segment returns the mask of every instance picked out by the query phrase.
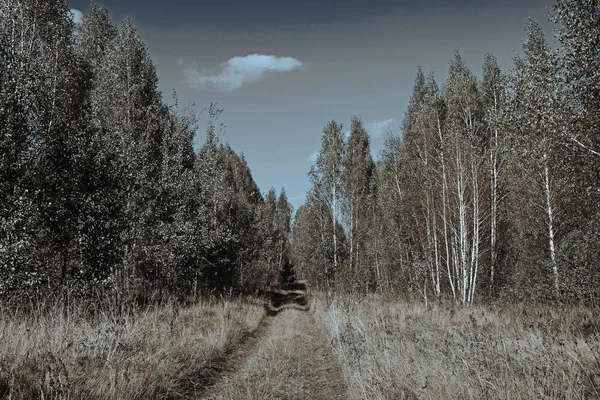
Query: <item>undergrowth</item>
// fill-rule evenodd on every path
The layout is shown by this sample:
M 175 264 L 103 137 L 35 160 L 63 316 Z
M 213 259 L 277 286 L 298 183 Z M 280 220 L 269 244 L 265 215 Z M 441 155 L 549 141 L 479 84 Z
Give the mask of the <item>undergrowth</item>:
M 40 305 L 37 310 L 20 311 L 6 307 L 0 308 L 0 398 L 19 399 L 124 399 L 179 398 L 211 361 L 223 353 L 226 347 L 257 326 L 264 314 L 261 304 L 243 299 L 231 300 L 207 300 L 188 306 L 182 306 L 176 302 L 168 302 L 158 306 L 142 308 L 125 313 L 110 308 L 91 313 L 85 306 Z
M 381 296 L 358 298 L 341 296 L 327 303 L 323 300 L 318 301 L 316 314 L 318 319 L 326 328 L 350 389 L 350 397 L 354 399 L 535 399 L 600 399 L 600 315 L 599 310 L 575 306 L 525 305 L 456 307 L 452 305 L 426 307 L 420 304 L 403 302 Z

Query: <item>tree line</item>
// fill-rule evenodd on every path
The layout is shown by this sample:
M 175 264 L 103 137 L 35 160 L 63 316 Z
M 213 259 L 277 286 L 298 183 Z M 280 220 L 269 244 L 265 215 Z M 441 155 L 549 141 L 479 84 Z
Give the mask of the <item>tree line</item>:
M 299 272 L 324 289 L 359 291 L 389 290 L 427 301 L 444 297 L 466 305 L 480 299 L 549 299 L 597 301 L 600 294 L 600 72 L 600 3 L 592 0 L 558 0 L 549 16 L 557 25 L 558 50 L 551 50 L 538 23 L 530 19 L 526 25 L 527 38 L 511 72 L 502 71 L 496 59 L 489 53 L 484 59 L 481 79 L 477 79 L 457 51 L 450 62 L 448 78 L 440 88 L 432 73 L 426 74 L 418 68 L 410 101 L 403 120 L 401 137 L 389 133 L 376 163 L 371 155 L 369 137 L 361 120 L 354 116 L 347 134 L 340 123 L 331 120 L 324 128 L 319 156 L 308 174 L 313 186 L 296 214 L 293 229 L 293 255 Z
M 80 24 L 75 24 L 65 1 L 1 0 L 0 11 L 0 295 L 44 293 L 67 290 L 81 296 L 104 292 L 129 301 L 159 294 L 183 296 L 211 292 L 255 293 L 275 279 L 289 240 L 292 210 L 283 189 L 278 195 L 273 188 L 264 196 L 254 181 L 245 158 L 219 139 L 225 126 L 218 121 L 222 110 L 212 103 L 206 110 L 208 117 L 206 140 L 197 152 L 193 149 L 199 118 L 191 106 L 180 110 L 178 105 L 167 106 L 159 90 L 156 69 L 133 23 L 127 18 L 118 28 L 113 25 L 106 8 L 93 3 Z

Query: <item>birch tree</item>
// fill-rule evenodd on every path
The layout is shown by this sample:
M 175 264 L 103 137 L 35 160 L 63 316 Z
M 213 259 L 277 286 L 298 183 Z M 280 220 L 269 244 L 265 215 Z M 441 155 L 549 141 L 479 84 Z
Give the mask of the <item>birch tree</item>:
M 487 53 L 483 67 L 483 79 L 480 90 L 481 99 L 484 115 L 485 127 L 487 139 L 486 148 L 489 155 L 490 215 L 490 254 L 489 277 L 489 293 L 494 295 L 496 273 L 498 268 L 498 247 L 500 230 L 499 225 L 501 217 L 501 204 L 505 194 L 503 178 L 506 159 L 506 146 L 504 130 L 507 97 L 506 90 L 507 79 L 501 70 L 495 57 Z
M 560 157 L 557 139 L 559 134 L 561 109 L 556 78 L 556 72 L 551 53 L 545 41 L 542 29 L 536 21 L 530 19 L 527 27 L 528 37 L 523 46 L 524 56 L 515 60 L 516 68 L 513 86 L 513 106 L 511 123 L 515 132 L 515 146 L 523 166 L 530 169 L 527 173 L 533 172 L 537 178 L 535 188 L 540 191 L 531 195 L 530 200 L 535 208 L 542 212 L 545 227 L 546 251 L 549 263 L 554 295 L 559 296 L 560 286 L 559 266 L 557 260 L 557 234 L 560 221 L 559 199 L 557 195 L 560 178 L 556 169 L 557 161 Z
M 328 285 L 332 284 L 332 279 L 338 269 L 338 227 L 340 218 L 340 205 L 343 164 L 344 141 L 343 132 L 343 126 L 334 121 L 329 121 L 323 130 L 320 152 L 317 158 L 316 165 L 312 167 L 309 173 L 309 178 L 311 181 L 316 195 L 326 203 L 329 210 L 329 218 L 331 222 L 329 235 L 331 236 L 333 244 L 333 263 L 331 266 L 325 265 L 325 274 L 328 280 Z
M 472 304 L 475 296 L 481 256 L 480 237 L 482 215 L 480 205 L 481 201 L 480 180 L 482 165 L 482 157 L 480 157 L 480 148 L 482 140 L 482 115 L 478 99 L 478 86 L 475 78 L 457 52 L 450 65 L 449 76 L 443 90 L 443 96 L 448 108 L 448 132 L 447 137 L 451 167 L 449 194 L 452 207 L 450 211 L 452 223 L 452 256 L 454 267 L 454 277 L 462 304 Z
M 358 285 L 366 283 L 370 280 L 369 274 L 370 270 L 362 258 L 365 243 L 371 220 L 368 204 L 369 200 L 373 200 L 371 191 L 373 183 L 373 176 L 375 167 L 370 150 L 369 136 L 361 120 L 354 116 L 351 122 L 350 132 L 342 161 L 343 167 L 341 178 L 342 208 L 348 234 L 349 252 L 348 274 L 353 284 Z

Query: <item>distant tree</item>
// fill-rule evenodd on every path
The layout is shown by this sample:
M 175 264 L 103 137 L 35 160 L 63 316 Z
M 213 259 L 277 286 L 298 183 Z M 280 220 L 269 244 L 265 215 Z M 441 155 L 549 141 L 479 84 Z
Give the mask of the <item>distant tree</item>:
M 291 233 L 291 221 L 293 210 L 293 208 L 289 202 L 284 188 L 282 188 L 277 199 L 275 218 L 276 232 L 278 232 L 277 244 L 278 262 L 278 268 L 280 269 L 283 267 L 284 257 L 287 247 L 288 249 Z
M 329 289 L 329 283 L 333 281 L 331 265 L 332 264 L 333 246 L 332 240 L 330 210 L 324 201 L 313 195 L 309 194 L 304 205 L 299 208 L 295 215 L 293 229 L 292 258 L 297 272 L 311 282 L 314 287 L 322 289 Z

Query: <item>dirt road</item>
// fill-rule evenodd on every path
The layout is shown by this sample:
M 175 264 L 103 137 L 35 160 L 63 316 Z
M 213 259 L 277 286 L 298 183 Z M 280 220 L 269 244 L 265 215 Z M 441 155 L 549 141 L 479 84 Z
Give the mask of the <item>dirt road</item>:
M 289 309 L 273 317 L 266 317 L 256 331 L 245 338 L 224 357 L 221 366 L 217 368 L 206 388 L 200 395 L 201 399 L 322 399 L 347 399 L 347 389 L 341 369 L 332 356 L 331 349 L 323 333 L 316 324 L 312 313 Z

